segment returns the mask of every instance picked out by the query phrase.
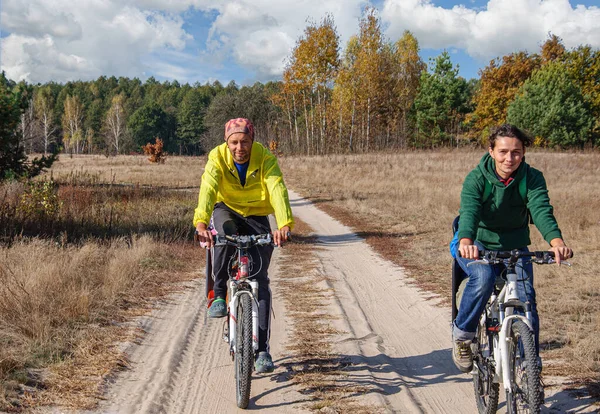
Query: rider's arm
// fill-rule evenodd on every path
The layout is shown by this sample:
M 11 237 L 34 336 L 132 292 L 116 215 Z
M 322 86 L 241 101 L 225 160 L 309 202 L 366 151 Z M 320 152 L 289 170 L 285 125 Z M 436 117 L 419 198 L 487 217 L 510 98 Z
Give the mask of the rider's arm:
M 263 178 L 269 194 L 271 207 L 273 207 L 278 229 L 282 231 L 284 227 L 289 227 L 288 231 L 292 230 L 294 223 L 287 188 L 286 188 L 281 171 L 278 165 L 277 160 L 272 154 L 268 153 L 263 162 L 264 175 Z
M 562 239 L 562 235 L 553 212 L 553 208 L 550 202 L 546 182 L 541 172 L 530 167 L 530 175 L 528 180 L 527 205 L 531 214 L 534 223 L 544 239 L 552 246 L 551 241 L 555 239 Z
M 460 217 L 458 233 L 459 243 L 459 251 L 462 257 L 473 259 L 478 258 L 478 249 L 474 244 L 481 215 L 483 194 L 485 184 L 484 182 L 485 178 L 477 170 L 473 170 L 467 176 L 464 181 L 461 193 L 461 198 Z
M 532 168 L 530 180 L 528 182 L 528 191 L 527 195 L 528 201 L 528 207 L 531 213 L 533 221 L 545 240 L 552 246 L 549 250 L 554 252 L 556 263 L 560 265 L 561 261 L 572 257 L 572 251 L 565 243 L 553 212 L 553 208 L 550 202 L 546 182 L 541 172 Z
M 197 225 L 200 223 L 208 224 L 217 198 L 217 194 L 222 173 L 222 171 L 217 160 L 218 154 L 215 149 L 209 154 L 209 158 L 206 164 L 204 174 L 203 172 L 198 199 L 198 204 L 195 210 L 193 223 L 197 230 L 198 229 Z

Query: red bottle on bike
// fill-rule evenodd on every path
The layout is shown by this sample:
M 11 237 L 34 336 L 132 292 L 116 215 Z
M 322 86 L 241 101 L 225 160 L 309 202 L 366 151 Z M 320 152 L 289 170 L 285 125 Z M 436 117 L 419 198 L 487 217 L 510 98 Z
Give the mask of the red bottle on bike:
M 248 276 L 248 257 L 246 256 L 241 256 L 239 260 L 238 272 L 237 279 L 243 278 L 247 278 Z

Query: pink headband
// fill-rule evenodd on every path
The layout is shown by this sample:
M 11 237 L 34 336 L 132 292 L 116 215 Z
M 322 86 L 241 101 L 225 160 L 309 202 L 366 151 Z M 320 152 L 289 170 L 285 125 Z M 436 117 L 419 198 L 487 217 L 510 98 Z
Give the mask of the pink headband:
M 251 139 L 254 140 L 254 127 L 250 120 L 243 118 L 235 118 L 237 119 L 232 119 L 228 121 L 225 125 L 225 133 L 224 137 L 225 141 L 234 133 L 241 133 L 250 135 Z

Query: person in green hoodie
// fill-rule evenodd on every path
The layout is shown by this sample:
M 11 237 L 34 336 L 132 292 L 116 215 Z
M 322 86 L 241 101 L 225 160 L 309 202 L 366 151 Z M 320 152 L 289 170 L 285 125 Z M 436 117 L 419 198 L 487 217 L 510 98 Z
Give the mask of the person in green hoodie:
M 530 242 L 529 217 L 550 246 L 549 250 L 555 253 L 557 263 L 572 256 L 572 250 L 565 244 L 550 203 L 546 182 L 542 173 L 525 162 L 525 150 L 530 141 L 526 134 L 513 125 L 504 124 L 491 131 L 488 152 L 481 159 L 479 165 L 468 174 L 463 184 L 459 215 L 458 240 L 459 264 L 468 276 L 456 318 L 453 322 L 453 362 L 463 372 L 471 372 L 473 359 L 470 345 L 474 337 L 479 319 L 492 292 L 496 277 L 503 271 L 503 266 L 466 266 L 469 262 L 478 259 L 479 250 L 508 250 L 519 249 L 527 252 Z M 536 340 L 536 348 L 539 348 L 539 319 L 536 306 L 532 264 L 523 262 L 517 268 L 518 279 L 526 279 L 524 292 L 518 292 L 522 300 L 529 300 L 532 306 L 533 324 Z

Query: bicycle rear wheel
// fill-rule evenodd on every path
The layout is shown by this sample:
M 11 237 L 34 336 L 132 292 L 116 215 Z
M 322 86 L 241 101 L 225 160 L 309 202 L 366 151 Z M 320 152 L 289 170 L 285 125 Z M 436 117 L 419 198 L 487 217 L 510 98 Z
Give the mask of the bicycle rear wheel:
M 491 356 L 485 357 L 482 353 L 484 349 L 490 349 L 489 339 L 486 331 L 480 327 L 476 334 L 477 341 L 473 346 L 477 348 L 474 354 L 475 373 L 473 377 L 473 382 L 478 412 L 482 414 L 491 414 L 496 413 L 499 399 L 499 384 L 494 381 L 494 367 L 491 362 Z
M 510 340 L 508 343 L 508 352 L 512 392 L 507 392 L 507 407 L 509 413 L 539 413 L 542 402 L 542 392 L 540 378 L 540 370 L 537 363 L 534 335 L 525 322 L 518 320 L 514 320 L 511 325 Z
M 251 377 L 253 366 L 252 329 L 252 300 L 249 294 L 242 294 L 239 299 L 237 312 L 236 331 L 235 375 L 236 383 L 236 391 L 237 407 L 245 409 L 249 403 L 251 384 Z

